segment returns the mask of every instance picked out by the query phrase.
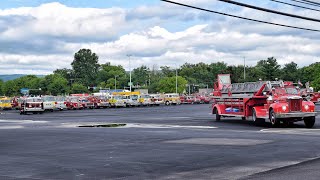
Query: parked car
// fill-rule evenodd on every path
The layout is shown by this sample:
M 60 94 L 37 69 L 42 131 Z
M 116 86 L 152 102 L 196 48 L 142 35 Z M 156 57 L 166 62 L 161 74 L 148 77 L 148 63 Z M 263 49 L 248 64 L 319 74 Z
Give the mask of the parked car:
M 150 94 L 151 100 L 152 101 L 154 105 L 159 106 L 159 105 L 164 103 L 164 98 L 162 98 L 160 94 Z
M 54 96 L 43 96 L 41 97 L 43 100 L 43 107 L 45 111 L 54 111 L 52 110 L 56 109 L 56 101 Z
M 140 96 L 139 101 L 140 105 L 144 106 L 148 106 L 153 105 L 155 104 L 154 100 L 153 102 L 151 96 L 148 94 L 144 94 Z
M 125 104 L 125 107 L 132 107 L 139 106 L 139 104 L 138 100 L 139 96 L 137 95 L 123 95 L 123 100 Z
M 67 109 L 67 105 L 65 104 L 67 104 L 66 99 L 66 97 L 62 96 L 56 96 L 55 99 L 55 103 L 56 107 L 55 108 L 59 110 L 62 110 Z
M 112 99 L 109 99 L 110 106 L 113 107 L 126 107 L 126 105 L 123 99 L 123 96 L 121 95 L 115 95 L 110 98 Z
M 209 104 L 211 102 L 211 98 L 207 96 L 199 95 L 201 96 L 198 96 L 196 97 L 200 99 L 200 103 L 203 104 Z
M 12 109 L 12 102 L 11 98 L 3 96 L 1 96 L 0 99 L 0 109 L 4 110 L 11 109 Z
M 176 105 L 181 104 L 180 97 L 179 99 L 179 94 L 173 93 L 167 93 L 169 94 L 165 94 L 164 97 L 164 101 L 165 105 L 173 105 L 171 104 Z
M 79 102 L 79 97 L 75 96 L 69 96 L 67 99 L 66 103 L 67 109 L 70 109 L 68 110 L 72 109 L 74 110 L 79 109 L 83 109 L 83 105 Z
M 45 110 L 43 104 L 43 99 L 40 97 L 30 97 L 23 99 L 23 100 L 21 104 L 20 114 L 27 114 L 29 112 L 36 113 L 40 113 L 40 114 L 44 112 Z

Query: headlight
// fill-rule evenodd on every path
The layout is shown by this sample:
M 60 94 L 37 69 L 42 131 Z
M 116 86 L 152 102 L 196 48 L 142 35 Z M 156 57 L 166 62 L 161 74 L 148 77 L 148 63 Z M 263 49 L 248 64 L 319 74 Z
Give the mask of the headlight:
M 309 105 L 305 105 L 304 107 L 306 111 L 307 110 L 309 109 Z
M 282 110 L 285 111 L 286 111 L 287 107 L 284 105 L 283 107 L 282 105 Z

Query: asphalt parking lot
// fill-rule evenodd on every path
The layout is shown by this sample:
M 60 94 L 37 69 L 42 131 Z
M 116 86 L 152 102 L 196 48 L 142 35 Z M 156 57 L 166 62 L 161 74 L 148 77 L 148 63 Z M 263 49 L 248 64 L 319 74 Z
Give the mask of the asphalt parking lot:
M 303 123 L 297 123 L 291 127 L 271 128 L 269 122 L 262 126 L 256 126 L 251 122 L 238 119 L 224 119 L 220 122 L 215 122 L 208 104 L 201 105 L 190 105 L 109 109 L 59 111 L 50 113 L 25 115 L 21 115 L 16 111 L 4 111 L 0 116 L 0 179 L 303 179 L 318 179 L 320 175 L 320 117 L 317 116 L 315 127 L 311 129 L 305 129 Z M 112 123 L 123 123 L 127 126 L 117 127 L 87 127 L 93 125 L 105 125 Z M 316 110 L 320 110 L 319 105 Z

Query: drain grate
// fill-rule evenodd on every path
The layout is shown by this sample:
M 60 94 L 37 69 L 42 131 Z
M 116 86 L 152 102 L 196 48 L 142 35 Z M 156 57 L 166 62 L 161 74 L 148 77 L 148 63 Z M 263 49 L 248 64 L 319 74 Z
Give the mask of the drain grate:
M 84 128 L 91 127 L 122 127 L 127 125 L 125 124 L 101 124 L 97 125 L 87 125 L 77 126 L 80 127 L 86 127 Z

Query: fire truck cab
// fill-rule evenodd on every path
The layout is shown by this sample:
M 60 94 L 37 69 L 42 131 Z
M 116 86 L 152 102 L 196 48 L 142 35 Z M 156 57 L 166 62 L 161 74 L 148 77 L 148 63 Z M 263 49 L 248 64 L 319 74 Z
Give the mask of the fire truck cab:
M 244 120 L 251 118 L 257 124 L 263 123 L 267 118 L 275 128 L 282 123 L 286 125 L 291 124 L 297 121 L 304 121 L 307 128 L 311 128 L 314 126 L 316 113 L 314 103 L 303 98 L 300 95 L 299 89 L 293 86 L 285 86 L 283 81 L 264 81 L 240 83 L 235 83 L 231 84 L 230 75 L 228 74 L 219 74 L 215 86 L 213 98 L 214 102 L 212 106 L 212 113 L 216 115 L 216 120 L 219 121 L 223 117 L 240 117 Z

